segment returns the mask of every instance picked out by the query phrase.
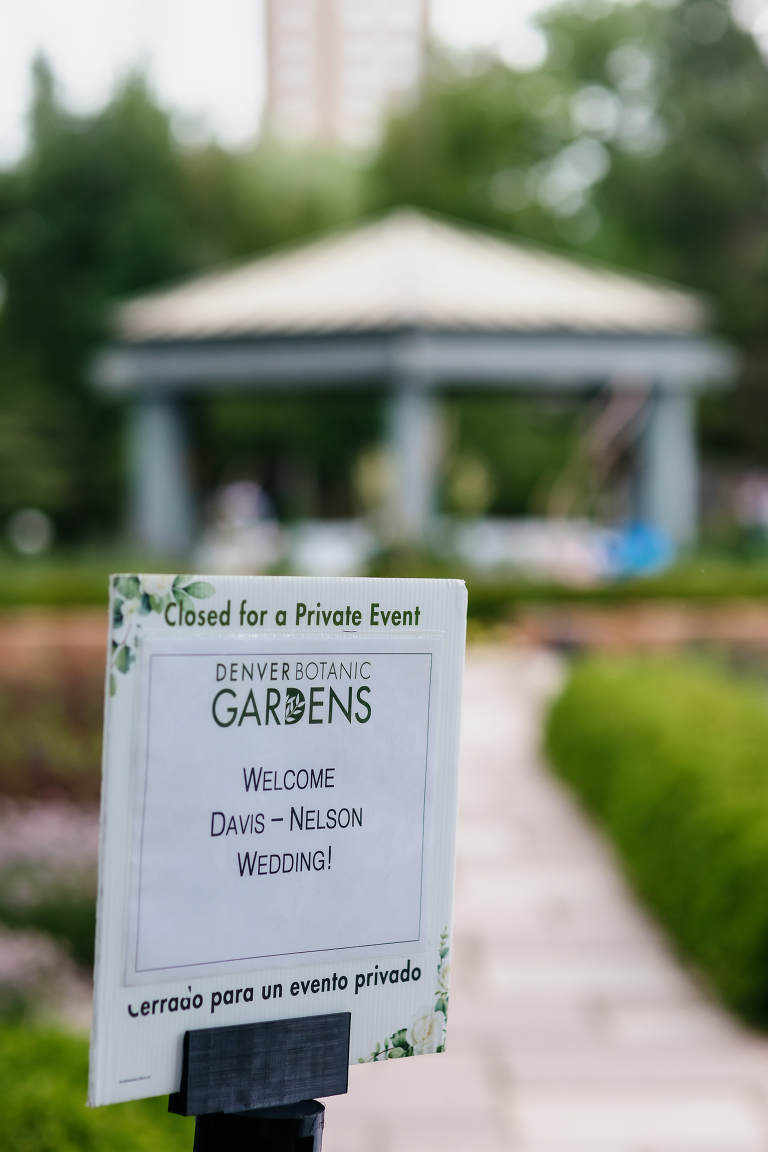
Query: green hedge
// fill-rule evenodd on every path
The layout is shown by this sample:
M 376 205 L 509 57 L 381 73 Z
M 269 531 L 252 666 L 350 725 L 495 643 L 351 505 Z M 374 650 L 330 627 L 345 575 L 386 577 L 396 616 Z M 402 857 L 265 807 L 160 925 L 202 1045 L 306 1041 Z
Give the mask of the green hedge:
M 0 566 L 0 606 L 11 608 L 30 605 L 55 607 L 64 606 L 106 606 L 108 599 L 108 568 L 84 569 L 76 565 L 52 565 L 31 563 L 27 565 Z
M 84 1106 L 87 1084 L 87 1041 L 54 1031 L 42 1031 L 20 1028 L 0 1028 L 0 1146 L 4 1152 L 192 1152 L 194 1121 L 167 1114 L 167 1098 L 163 1097 L 90 1110 Z
M 690 559 L 655 577 L 616 581 L 584 587 L 520 579 L 482 580 L 468 573 L 461 565 L 440 563 L 421 557 L 408 556 L 373 564 L 372 575 L 400 577 L 467 577 L 470 618 L 490 622 L 513 615 L 518 608 L 534 604 L 568 603 L 610 606 L 627 602 L 670 600 L 690 600 L 702 603 L 726 600 L 755 600 L 768 596 L 768 562 L 740 563 L 728 560 Z M 168 571 L 168 561 L 120 554 L 94 559 L 60 556 L 26 561 L 12 560 L 0 553 L 0 609 L 28 606 L 105 606 L 108 600 L 108 573 L 124 571 Z
M 610 833 L 636 890 L 662 921 L 684 955 L 705 974 L 727 1003 L 751 1022 L 768 1027 L 768 693 L 731 677 L 717 668 L 680 660 L 623 660 L 591 659 L 576 666 L 566 690 L 553 707 L 548 720 L 546 742 L 551 762 Z

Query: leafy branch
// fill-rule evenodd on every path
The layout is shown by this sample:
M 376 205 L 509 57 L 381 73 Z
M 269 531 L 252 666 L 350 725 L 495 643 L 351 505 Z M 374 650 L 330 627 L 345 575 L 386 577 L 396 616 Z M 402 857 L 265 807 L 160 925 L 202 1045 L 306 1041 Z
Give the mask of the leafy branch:
M 162 614 L 171 603 L 177 603 L 180 613 L 195 608 L 194 601 L 211 597 L 215 594 L 215 588 L 210 584 L 187 575 L 151 577 L 132 575 L 114 576 L 113 585 L 116 594 L 112 611 L 112 628 L 114 633 L 125 627 L 125 633 L 121 640 L 112 640 L 109 685 L 110 695 L 115 695 L 117 688 L 116 672 L 126 675 L 136 658 L 136 649 L 141 645 L 137 630 L 140 619 L 153 613 Z

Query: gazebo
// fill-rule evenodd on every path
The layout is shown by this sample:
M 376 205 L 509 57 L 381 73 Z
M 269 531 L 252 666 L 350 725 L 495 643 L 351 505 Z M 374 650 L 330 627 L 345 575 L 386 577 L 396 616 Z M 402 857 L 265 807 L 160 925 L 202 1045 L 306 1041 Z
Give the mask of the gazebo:
M 322 389 L 363 386 L 386 391 L 389 414 L 388 433 L 397 476 L 396 521 L 401 540 L 422 540 L 434 506 L 440 397 L 449 390 L 490 389 L 647 391 L 639 458 L 639 514 L 684 547 L 696 540 L 698 494 L 695 404 L 701 389 L 731 382 L 738 362 L 729 345 L 707 333 L 706 309 L 696 297 L 672 286 L 563 256 L 409 210 L 398 210 L 380 219 L 278 253 L 212 271 L 134 299 L 116 308 L 114 341 L 98 355 L 93 372 L 99 389 L 130 404 L 131 515 L 135 536 L 151 549 L 185 551 L 193 540 L 194 500 L 188 465 L 180 401 L 193 392 Z

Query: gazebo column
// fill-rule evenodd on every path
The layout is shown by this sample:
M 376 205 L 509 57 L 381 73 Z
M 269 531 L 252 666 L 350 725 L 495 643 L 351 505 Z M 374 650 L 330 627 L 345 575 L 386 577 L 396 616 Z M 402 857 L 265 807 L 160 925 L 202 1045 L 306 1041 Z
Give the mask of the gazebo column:
M 424 544 L 429 522 L 435 510 L 436 478 L 441 442 L 441 417 L 439 400 L 420 378 L 397 379 L 389 400 L 388 423 L 389 450 L 394 466 L 394 478 L 391 513 L 393 537 L 401 543 Z
M 166 397 L 137 399 L 131 406 L 129 413 L 130 524 L 132 537 L 150 550 L 162 554 L 186 554 L 191 547 L 193 530 L 193 499 L 183 418 L 178 402 Z
M 695 394 L 691 392 L 675 392 L 656 387 L 649 400 L 649 415 L 641 440 L 640 482 L 639 499 L 641 517 L 647 522 L 664 530 L 678 547 L 685 548 L 695 544 L 698 528 L 698 464 L 695 425 Z

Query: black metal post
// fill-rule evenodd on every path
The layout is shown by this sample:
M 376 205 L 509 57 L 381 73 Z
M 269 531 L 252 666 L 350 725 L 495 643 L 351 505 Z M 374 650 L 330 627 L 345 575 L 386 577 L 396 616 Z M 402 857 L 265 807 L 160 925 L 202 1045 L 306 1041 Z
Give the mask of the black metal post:
M 233 1113 L 215 1113 L 196 1116 L 194 1152 L 321 1152 L 325 1107 L 316 1100 L 306 1100 L 297 1103 Z

